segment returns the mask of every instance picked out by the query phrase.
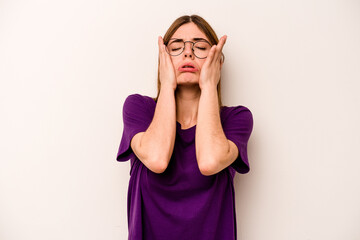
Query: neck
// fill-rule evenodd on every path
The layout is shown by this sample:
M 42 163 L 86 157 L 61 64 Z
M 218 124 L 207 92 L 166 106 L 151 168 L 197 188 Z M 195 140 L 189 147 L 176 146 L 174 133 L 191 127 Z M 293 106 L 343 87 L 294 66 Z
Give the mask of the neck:
M 201 92 L 199 85 L 187 85 L 189 86 L 182 85 L 178 85 L 175 92 L 176 108 L 176 118 L 183 128 L 187 128 L 196 125 L 197 119 L 198 108 Z

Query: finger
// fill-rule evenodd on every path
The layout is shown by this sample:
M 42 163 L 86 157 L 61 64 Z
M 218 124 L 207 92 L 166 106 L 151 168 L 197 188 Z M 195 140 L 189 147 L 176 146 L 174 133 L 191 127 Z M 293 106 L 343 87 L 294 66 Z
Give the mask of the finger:
M 216 50 L 215 56 L 216 60 L 220 60 L 221 59 L 222 51 L 224 45 L 226 41 L 227 37 L 225 34 L 223 37 L 221 37 L 217 45 Z
M 225 58 L 225 57 L 223 53 L 221 53 L 220 60 L 220 61 L 223 65 Z
M 167 53 L 166 49 L 166 45 L 165 45 L 162 37 L 161 36 L 159 37 L 160 39 L 161 48 L 164 58 L 169 59 L 170 57 L 171 56 Z
M 161 36 L 158 37 L 159 51 L 162 52 L 164 51 L 164 46 L 165 48 L 164 44 L 163 39 Z
M 164 43 L 162 38 L 161 41 L 162 39 L 162 44 L 163 48 L 162 49 L 163 57 L 165 62 L 168 63 L 170 62 L 172 65 L 172 60 L 170 55 L 168 53 L 166 49 L 166 45 Z
M 158 36 L 158 40 L 159 54 L 161 51 L 161 36 Z
M 214 55 L 215 52 L 214 52 L 216 45 L 213 45 L 210 49 L 208 55 L 204 64 L 210 65 L 212 62 Z
M 159 48 L 161 49 L 160 54 L 160 62 L 161 62 L 163 66 L 168 67 L 173 67 L 172 59 L 170 55 L 167 53 L 165 44 L 164 43 L 163 39 L 160 35 L 159 37 Z
M 211 48 L 207 57 L 207 62 L 208 60 L 209 64 L 213 62 L 211 61 L 213 61 L 216 49 L 216 45 L 213 45 Z
M 167 55 L 164 49 L 164 47 L 163 40 L 161 36 L 159 36 L 158 39 L 159 50 L 160 66 L 162 66 L 166 65 L 166 55 Z
M 221 51 L 222 50 L 224 45 L 225 45 L 227 39 L 227 35 L 224 35 L 220 40 L 218 46 L 220 46 Z
M 227 39 L 227 36 L 225 35 L 222 37 L 221 38 L 218 44 L 217 44 L 215 58 L 220 61 L 221 57 L 222 53 L 221 55 L 223 47 Z

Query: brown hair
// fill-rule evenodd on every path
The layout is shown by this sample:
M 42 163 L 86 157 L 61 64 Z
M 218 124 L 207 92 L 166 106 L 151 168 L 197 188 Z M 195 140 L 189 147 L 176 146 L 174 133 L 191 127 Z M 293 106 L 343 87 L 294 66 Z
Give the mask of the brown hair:
M 206 36 L 209 40 L 211 44 L 212 45 L 216 45 L 219 41 L 217 36 L 215 32 L 209 24 L 201 17 L 197 15 L 185 15 L 176 19 L 169 28 L 165 34 L 163 38 L 165 46 L 167 44 L 174 33 L 175 33 L 178 28 L 187 23 L 193 22 Z M 218 101 L 219 105 L 219 110 L 222 106 L 221 95 L 221 77 L 217 86 Z M 159 67 L 158 68 L 157 87 L 157 95 L 155 99 L 154 97 L 154 101 L 157 102 L 160 93 L 160 89 L 161 85 L 159 74 L 160 76 Z M 160 59 L 159 57 L 158 66 L 161 64 L 160 63 Z M 223 58 L 224 60 L 224 56 L 223 54 Z

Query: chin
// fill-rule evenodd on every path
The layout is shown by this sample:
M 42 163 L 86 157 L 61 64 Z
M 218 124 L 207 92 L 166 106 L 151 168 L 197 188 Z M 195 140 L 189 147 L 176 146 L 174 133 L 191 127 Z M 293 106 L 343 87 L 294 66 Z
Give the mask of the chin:
M 199 84 L 199 80 L 198 77 L 193 75 L 194 76 L 187 76 L 184 75 L 180 76 L 177 80 L 177 84 Z

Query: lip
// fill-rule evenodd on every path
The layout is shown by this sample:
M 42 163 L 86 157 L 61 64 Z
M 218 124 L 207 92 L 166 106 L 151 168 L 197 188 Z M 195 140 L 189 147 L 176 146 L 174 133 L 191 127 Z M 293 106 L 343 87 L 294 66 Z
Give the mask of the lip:
M 194 66 L 195 65 L 189 62 L 186 63 L 182 64 L 178 69 L 178 71 L 183 72 L 196 72 L 199 70 Z M 194 68 L 186 68 L 183 66 L 191 66 Z

